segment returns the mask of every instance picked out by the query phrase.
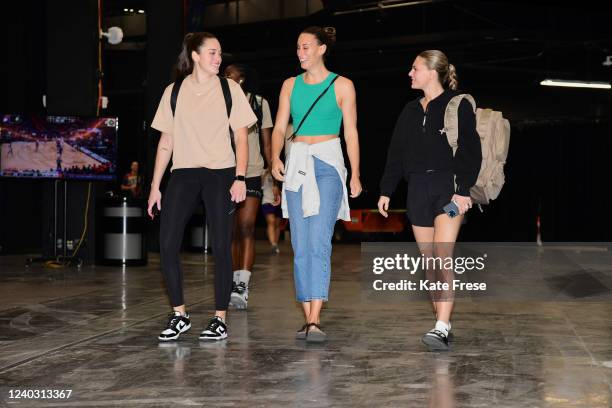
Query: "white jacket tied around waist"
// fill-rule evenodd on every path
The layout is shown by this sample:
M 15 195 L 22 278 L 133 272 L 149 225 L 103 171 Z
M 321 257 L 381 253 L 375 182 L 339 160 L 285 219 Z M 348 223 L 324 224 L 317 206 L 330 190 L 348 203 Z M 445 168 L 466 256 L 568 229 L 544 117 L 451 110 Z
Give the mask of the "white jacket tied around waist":
M 316 180 L 314 168 L 314 157 L 334 167 L 338 173 L 343 187 L 343 196 L 337 218 L 346 221 L 350 221 L 350 211 L 348 201 L 348 194 L 346 184 L 347 174 L 339 137 L 328 141 L 312 144 L 301 142 L 293 142 L 287 156 L 285 173 L 285 179 L 282 190 L 282 206 L 283 218 L 288 218 L 288 211 L 286 197 L 286 191 L 297 192 L 302 186 L 302 207 L 304 218 L 319 214 L 320 200 L 319 191 Z

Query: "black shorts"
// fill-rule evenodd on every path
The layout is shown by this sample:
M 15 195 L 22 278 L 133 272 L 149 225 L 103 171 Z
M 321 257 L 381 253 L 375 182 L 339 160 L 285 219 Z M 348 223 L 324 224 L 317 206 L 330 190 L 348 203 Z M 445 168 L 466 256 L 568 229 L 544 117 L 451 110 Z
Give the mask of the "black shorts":
M 282 217 L 282 212 L 281 205 L 279 205 L 275 206 L 270 203 L 267 203 L 262 205 L 262 213 L 266 216 L 271 214 L 276 216 L 280 218 Z
M 263 197 L 262 185 L 261 176 L 256 176 L 254 177 L 249 177 L 245 179 L 246 189 L 246 197 L 254 197 L 260 199 Z
M 445 172 L 431 171 L 424 173 L 410 173 L 408 180 L 407 202 L 406 205 L 408 218 L 413 226 L 429 227 L 433 227 L 435 217 L 444 213 L 443 207 L 449 203 L 454 193 L 454 174 L 451 172 Z

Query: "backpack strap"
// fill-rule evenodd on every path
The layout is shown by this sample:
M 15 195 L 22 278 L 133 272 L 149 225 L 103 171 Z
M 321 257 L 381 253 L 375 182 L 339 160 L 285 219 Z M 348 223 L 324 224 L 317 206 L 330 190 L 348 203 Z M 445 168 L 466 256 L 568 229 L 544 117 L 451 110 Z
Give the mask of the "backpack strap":
M 226 106 L 227 116 L 229 121 L 232 107 L 232 99 L 228 81 L 224 76 L 219 76 L 220 81 Z M 229 125 L 229 132 L 232 149 L 235 153 L 236 151 L 234 137 L 234 132 Z
M 261 129 L 263 120 L 263 97 L 252 93 L 250 93 L 249 98 L 249 103 L 251 107 L 257 118 L 257 123 L 258 129 Z
M 452 98 L 448 103 L 445 111 L 444 120 L 444 130 L 449 144 L 453 151 L 453 156 L 454 156 L 458 147 L 458 111 L 460 103 L 464 99 L 468 100 L 472 106 L 475 113 L 476 111 L 476 103 L 473 97 L 469 94 L 461 94 Z
M 270 164 L 267 160 L 264 150 L 264 138 L 262 126 L 263 126 L 263 104 L 264 100 L 263 96 L 250 93 L 249 100 L 250 105 L 257 118 L 256 131 L 258 133 L 259 147 L 259 153 L 262 158 L 264 162 L 264 168 L 269 168 Z M 251 149 L 251 146 L 248 147 Z
M 448 103 L 445 111 L 444 120 L 444 131 L 447 137 L 447 141 L 452 149 L 454 158 L 458 145 L 458 135 L 459 131 L 458 118 L 458 112 L 459 106 L 463 99 L 468 100 L 472 106 L 475 114 L 476 110 L 476 103 L 473 97 L 469 94 L 460 94 L 453 97 Z M 454 181 L 454 190 L 457 191 L 456 175 L 453 177 Z
M 290 138 L 292 140 L 297 134 L 306 119 L 311 112 L 312 110 L 318 102 L 325 94 L 338 78 L 339 76 L 340 75 L 336 75 L 331 81 L 327 87 L 324 90 L 316 99 L 312 104 L 300 122 L 298 126 L 295 130 L 293 134 Z
M 171 93 L 171 100 L 170 100 L 172 115 L 174 117 L 176 109 L 176 107 L 179 91 L 181 87 L 184 77 L 181 78 L 174 82 Z

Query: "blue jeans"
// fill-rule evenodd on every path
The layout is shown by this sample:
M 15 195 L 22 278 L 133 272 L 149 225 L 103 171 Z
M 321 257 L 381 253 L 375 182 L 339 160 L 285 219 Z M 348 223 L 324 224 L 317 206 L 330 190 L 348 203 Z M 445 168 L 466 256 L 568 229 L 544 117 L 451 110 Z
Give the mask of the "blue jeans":
M 302 188 L 297 192 L 286 191 L 286 196 L 291 232 L 291 241 L 294 253 L 294 276 L 297 302 L 307 302 L 313 300 L 328 301 L 331 268 L 332 236 L 343 196 L 343 186 L 337 170 L 332 166 L 314 157 L 316 179 L 320 197 L 320 203 L 319 214 L 304 218 L 302 208 Z

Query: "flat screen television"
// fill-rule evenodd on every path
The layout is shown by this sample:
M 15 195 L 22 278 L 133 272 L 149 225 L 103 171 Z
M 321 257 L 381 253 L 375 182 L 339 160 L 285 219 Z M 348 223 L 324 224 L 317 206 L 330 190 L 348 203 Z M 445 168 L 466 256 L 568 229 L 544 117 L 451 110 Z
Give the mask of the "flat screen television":
M 90 180 L 112 180 L 116 178 L 117 164 L 117 141 L 118 119 L 114 117 L 87 118 L 70 116 L 54 116 L 40 117 L 32 115 L 2 114 L 0 118 L 0 177 L 52 178 Z

